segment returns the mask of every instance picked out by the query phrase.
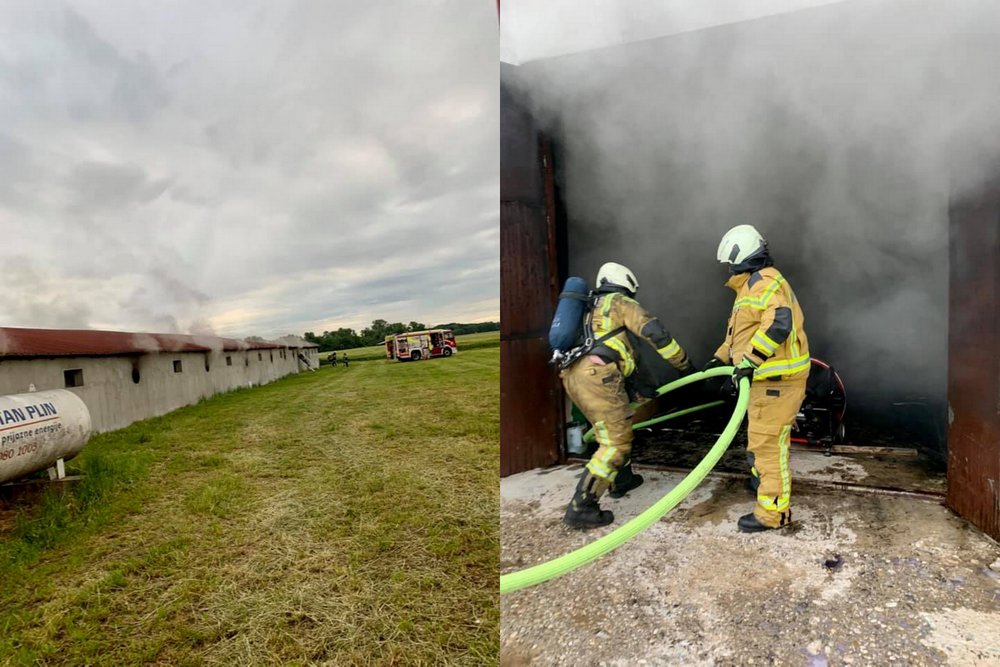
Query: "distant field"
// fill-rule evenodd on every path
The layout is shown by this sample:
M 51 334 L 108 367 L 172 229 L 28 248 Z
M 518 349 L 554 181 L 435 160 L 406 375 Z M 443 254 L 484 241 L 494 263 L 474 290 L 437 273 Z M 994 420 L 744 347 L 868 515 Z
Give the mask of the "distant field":
M 15 517 L 0 536 L 0 664 L 183 665 L 497 664 L 499 647 L 498 572 L 499 347 L 467 349 L 454 358 L 414 364 L 368 364 L 301 374 L 258 388 L 234 392 L 93 439 L 72 465 L 87 473 L 68 496 L 49 495 Z
M 459 352 L 486 347 L 497 347 L 500 343 L 500 332 L 496 331 L 456 336 Z M 349 361 L 387 360 L 384 345 L 379 345 L 347 350 Z M 330 353 L 323 353 L 319 356 L 324 360 L 328 359 Z M 338 351 L 338 359 L 344 352 Z

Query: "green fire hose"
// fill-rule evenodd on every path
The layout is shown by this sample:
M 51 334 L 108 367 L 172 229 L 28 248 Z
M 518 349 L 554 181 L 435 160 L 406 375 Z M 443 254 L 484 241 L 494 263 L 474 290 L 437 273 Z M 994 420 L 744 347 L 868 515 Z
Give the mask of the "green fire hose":
M 669 413 L 641 422 L 633 424 L 633 430 L 639 429 L 717 406 L 723 405 L 726 401 L 718 400 L 701 405 Z M 695 373 L 663 386 L 656 391 L 656 398 L 669 392 L 711 377 L 721 375 L 731 375 L 733 367 L 720 367 L 728 370 L 724 373 L 712 373 L 715 369 L 701 373 Z M 593 442 L 596 436 L 593 427 L 583 435 L 583 442 Z M 633 402 L 630 407 L 635 408 L 642 404 Z
M 622 545 L 649 527 L 677 505 L 698 486 L 708 473 L 716 464 L 731 443 L 742 423 L 749 399 L 749 382 L 745 379 L 740 382 L 739 393 L 736 406 L 725 429 L 709 452 L 695 468 L 672 490 L 648 509 L 610 533 L 587 545 L 553 560 L 518 571 L 500 576 L 500 595 L 536 585 L 567 573 L 598 558 Z M 732 375 L 733 367 L 718 367 L 684 377 L 659 389 L 658 396 L 695 382 L 717 376 Z
M 662 415 L 640 422 L 633 424 L 632 429 L 636 430 L 667 421 L 676 418 L 722 405 L 726 402 L 719 400 L 704 404 L 676 411 Z M 583 436 L 583 441 L 589 443 L 594 441 L 596 436 L 592 427 Z

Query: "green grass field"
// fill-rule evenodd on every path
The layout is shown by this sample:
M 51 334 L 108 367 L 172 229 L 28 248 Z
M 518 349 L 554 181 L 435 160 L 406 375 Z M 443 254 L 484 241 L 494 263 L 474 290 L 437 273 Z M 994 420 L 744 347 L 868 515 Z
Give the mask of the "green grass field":
M 368 364 L 299 374 L 262 387 L 231 393 L 95 438 L 72 464 L 87 473 L 68 496 L 47 495 L 0 532 L 0 664 L 124 665 L 497 664 L 499 651 L 498 572 L 499 347 L 464 350 L 454 358 L 407 364 Z
M 499 346 L 500 331 L 455 336 L 460 356 L 463 351 Z M 350 362 L 380 360 L 388 362 L 384 345 L 379 345 L 346 350 Z M 331 353 L 325 352 L 320 354 L 321 359 L 325 362 Z M 343 351 L 338 351 L 339 358 Z

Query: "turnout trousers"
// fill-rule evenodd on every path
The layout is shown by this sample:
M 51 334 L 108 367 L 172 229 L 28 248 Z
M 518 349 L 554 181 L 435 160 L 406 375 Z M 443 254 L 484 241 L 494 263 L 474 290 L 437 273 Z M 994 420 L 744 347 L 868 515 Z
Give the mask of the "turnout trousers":
M 790 521 L 791 475 L 789 464 L 789 448 L 793 423 L 804 399 L 806 390 L 807 373 L 802 373 L 799 378 L 795 376 L 777 381 L 763 380 L 754 381 L 751 386 L 748 410 L 748 449 L 751 460 L 751 472 L 759 481 L 754 514 L 762 524 L 772 527 L 779 527 Z
M 629 461 L 633 438 L 632 424 L 634 413 L 630 406 L 623 374 L 616 364 L 610 363 L 602 365 L 593 360 L 592 355 L 581 359 L 560 373 L 566 392 L 592 424 L 599 447 L 586 466 L 589 473 L 611 485 L 621 467 Z

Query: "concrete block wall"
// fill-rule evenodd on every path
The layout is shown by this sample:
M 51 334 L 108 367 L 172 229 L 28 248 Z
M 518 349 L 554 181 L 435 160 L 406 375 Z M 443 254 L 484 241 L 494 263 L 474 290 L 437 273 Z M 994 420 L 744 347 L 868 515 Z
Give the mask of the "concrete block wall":
M 159 353 L 125 356 L 10 359 L 0 361 L 0 395 L 28 392 L 32 383 L 37 391 L 66 388 L 78 395 L 90 410 L 95 432 L 104 432 L 124 427 L 139 420 L 164 414 L 207 397 L 238 388 L 261 385 L 300 371 L 302 367 L 297 354 L 302 353 L 314 367 L 318 367 L 318 355 L 315 349 L 280 348 L 263 350 Z M 67 388 L 64 372 L 73 369 L 82 370 L 83 386 Z M 180 373 L 174 370 L 174 362 L 180 362 Z

